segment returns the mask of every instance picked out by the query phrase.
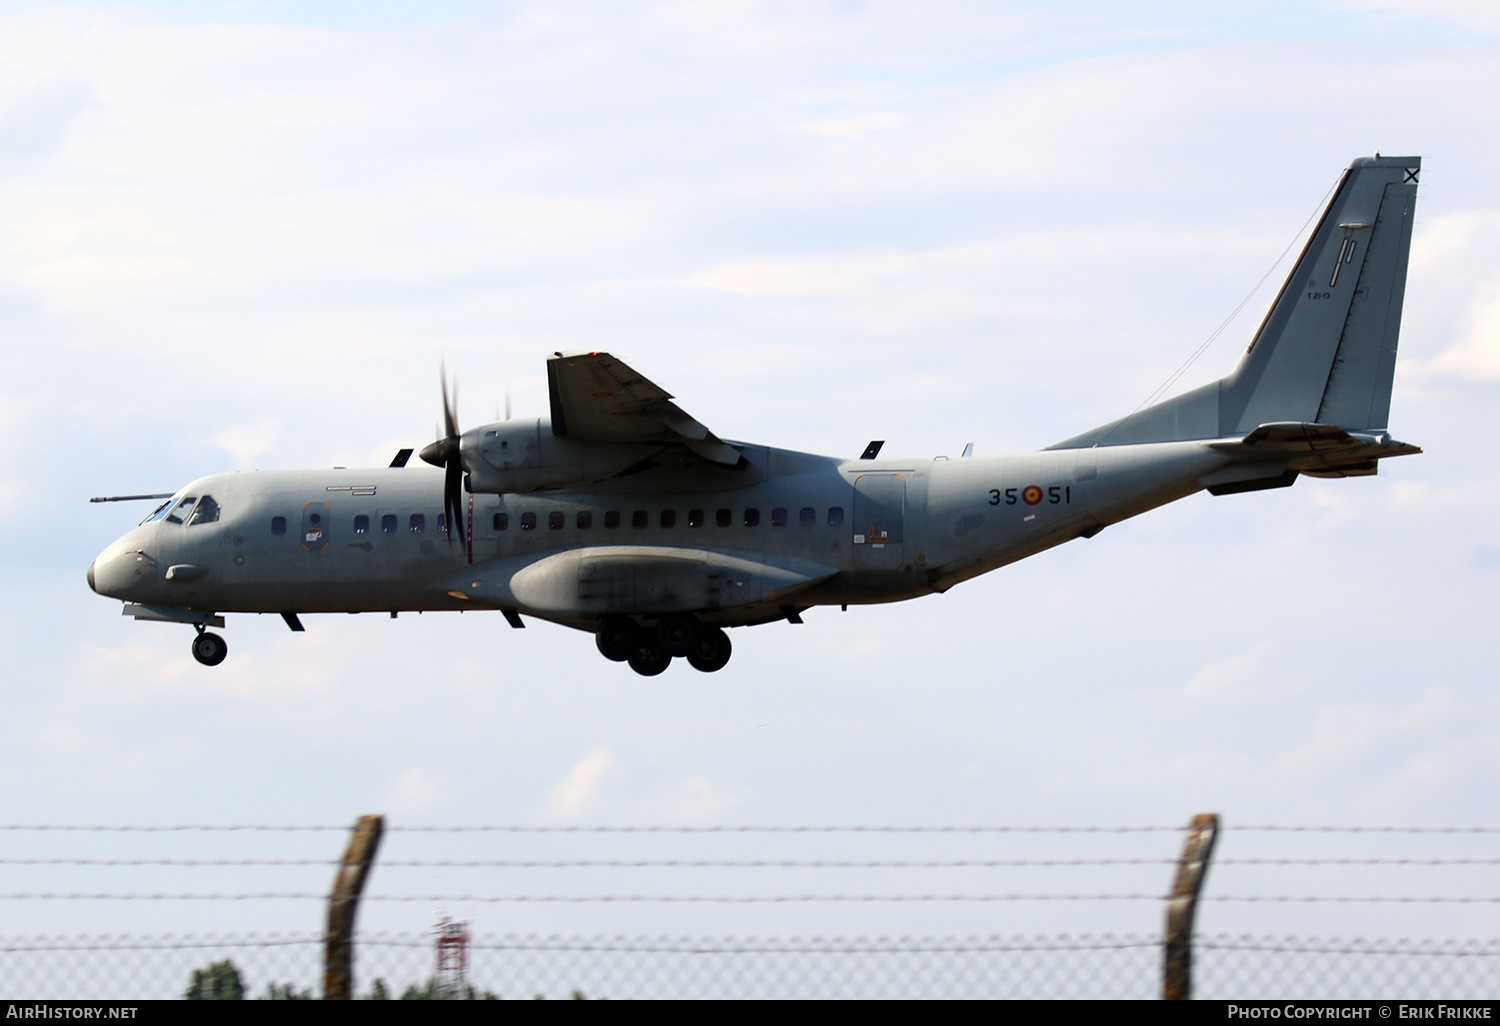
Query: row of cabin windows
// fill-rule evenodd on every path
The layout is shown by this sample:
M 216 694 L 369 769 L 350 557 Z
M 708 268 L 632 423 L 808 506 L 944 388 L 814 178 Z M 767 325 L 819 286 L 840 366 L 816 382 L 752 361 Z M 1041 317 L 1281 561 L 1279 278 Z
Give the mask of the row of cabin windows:
M 407 522 L 407 533 L 420 534 L 426 530 L 426 515 L 418 513 L 410 515 Z M 387 534 L 398 534 L 400 529 L 399 518 L 394 514 L 386 514 L 381 517 L 381 532 Z M 369 516 L 361 514 L 354 517 L 353 524 L 353 533 L 357 535 L 368 534 L 371 528 L 371 520 Z M 284 535 L 288 529 L 286 517 L 274 516 L 271 523 L 271 534 L 276 535 Z M 440 532 L 446 532 L 447 528 L 446 515 L 438 514 L 435 529 Z M 316 524 L 320 518 L 315 514 L 310 518 Z
M 417 512 L 408 516 L 407 533 L 420 534 L 426 530 L 426 516 Z M 393 513 L 381 516 L 381 532 L 387 534 L 397 534 L 400 528 L 399 517 Z M 770 511 L 770 524 L 776 528 L 789 524 L 789 510 L 777 506 Z M 803 527 L 815 526 L 818 520 L 816 508 L 804 507 L 799 511 L 798 522 Z M 368 534 L 371 528 L 371 518 L 361 513 L 353 518 L 353 533 L 357 535 Z M 757 508 L 745 508 L 741 521 L 745 527 L 757 527 L 761 522 L 761 511 Z M 566 514 L 560 510 L 547 513 L 547 526 L 554 531 L 566 527 Z M 604 512 L 603 525 L 606 529 L 620 528 L 623 514 L 616 509 Z M 734 516 L 731 509 L 718 509 L 714 518 L 716 526 L 726 528 L 733 526 Z M 649 526 L 649 513 L 645 510 L 634 510 L 631 515 L 631 528 L 644 529 Z M 492 526 L 495 531 L 507 531 L 510 525 L 509 513 L 497 510 L 493 515 Z M 520 530 L 535 530 L 539 522 L 536 512 L 523 512 L 519 518 Z M 661 528 L 674 528 L 677 523 L 677 511 L 663 509 L 658 516 Z M 693 509 L 687 513 L 687 526 L 694 528 L 701 527 L 705 524 L 705 510 Z M 829 526 L 843 525 L 844 509 L 836 506 L 828 508 L 826 520 Z M 590 529 L 593 525 L 593 512 L 585 510 L 576 513 L 575 524 L 578 529 Z M 287 530 L 287 518 L 275 515 L 271 523 L 271 534 L 284 535 Z M 446 515 L 438 514 L 436 530 L 443 533 L 447 530 Z
M 716 511 L 714 517 L 715 525 L 725 529 L 734 525 L 734 510 L 725 508 Z M 805 527 L 815 526 L 819 520 L 814 507 L 804 507 L 799 511 L 798 522 Z M 744 527 L 757 527 L 761 522 L 761 511 L 757 508 L 745 508 L 741 520 Z M 770 524 L 776 528 L 789 524 L 789 510 L 778 507 L 770 511 Z M 562 510 L 547 513 L 547 526 L 554 531 L 566 527 L 566 515 Z M 622 523 L 622 513 L 616 509 L 604 512 L 603 525 L 606 529 L 618 529 Z M 510 526 L 509 512 L 497 511 L 493 513 L 492 526 L 495 531 L 507 531 Z M 631 528 L 642 529 L 649 527 L 649 512 L 645 510 L 634 510 L 631 515 Z M 706 521 L 704 509 L 691 509 L 687 515 L 687 526 L 691 528 L 703 527 Z M 538 525 L 538 514 L 524 511 L 519 517 L 520 530 L 534 530 Z M 590 529 L 593 525 L 593 512 L 585 510 L 575 513 L 576 529 Z M 677 524 L 677 510 L 662 510 L 659 514 L 659 527 L 674 528 Z M 829 526 L 843 525 L 844 509 L 836 506 L 828 508 L 826 520 Z

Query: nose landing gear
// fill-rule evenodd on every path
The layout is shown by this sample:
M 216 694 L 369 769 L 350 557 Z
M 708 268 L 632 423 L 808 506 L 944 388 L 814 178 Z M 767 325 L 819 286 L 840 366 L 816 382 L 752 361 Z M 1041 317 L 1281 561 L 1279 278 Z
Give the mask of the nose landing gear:
M 192 643 L 192 652 L 196 660 L 207 666 L 215 666 L 223 662 L 227 655 L 227 645 L 223 638 L 218 635 L 207 632 L 199 625 L 197 634 Z

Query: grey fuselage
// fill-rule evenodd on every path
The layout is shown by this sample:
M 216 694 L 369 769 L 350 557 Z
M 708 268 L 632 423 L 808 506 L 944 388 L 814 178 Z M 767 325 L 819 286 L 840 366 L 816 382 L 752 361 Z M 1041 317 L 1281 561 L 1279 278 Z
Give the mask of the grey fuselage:
M 455 525 L 451 540 L 441 526 L 443 473 L 426 467 L 244 472 L 203 477 L 179 492 L 166 509 L 186 498 L 213 497 L 219 519 L 188 525 L 157 516 L 118 539 L 90 567 L 90 583 L 99 593 L 142 605 L 219 612 L 351 612 L 502 608 L 593 631 L 602 616 L 624 614 L 647 620 L 674 611 L 694 612 L 707 624 L 729 627 L 778 620 L 810 606 L 898 601 L 945 590 L 954 584 L 1202 489 L 1200 479 L 1235 465 L 1236 458 L 1202 442 L 1174 442 L 975 458 L 844 460 L 764 447 L 740 446 L 748 465 L 704 490 L 704 469 L 666 466 L 575 490 L 513 494 L 466 494 L 466 523 Z

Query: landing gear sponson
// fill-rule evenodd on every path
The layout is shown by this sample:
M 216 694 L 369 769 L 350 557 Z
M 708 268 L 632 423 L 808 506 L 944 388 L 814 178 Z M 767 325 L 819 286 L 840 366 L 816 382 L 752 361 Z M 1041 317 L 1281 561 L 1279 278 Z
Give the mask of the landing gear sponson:
M 596 645 L 602 655 L 613 661 L 628 663 L 634 671 L 644 676 L 653 676 L 664 672 L 675 657 L 685 658 L 692 667 L 703 672 L 715 672 L 728 664 L 732 653 L 732 645 L 726 632 L 717 627 L 705 627 L 691 614 L 671 614 L 661 618 L 654 630 L 640 626 L 629 616 L 611 616 L 603 618 L 596 632 Z

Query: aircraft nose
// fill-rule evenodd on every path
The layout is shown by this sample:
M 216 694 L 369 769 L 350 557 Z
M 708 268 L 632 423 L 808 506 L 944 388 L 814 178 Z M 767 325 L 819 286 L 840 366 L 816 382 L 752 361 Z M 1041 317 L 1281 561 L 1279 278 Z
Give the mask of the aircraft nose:
M 139 597 L 142 589 L 151 578 L 144 577 L 138 564 L 138 553 L 133 549 L 118 543 L 104 551 L 90 564 L 86 576 L 90 588 L 101 596 L 125 600 Z

